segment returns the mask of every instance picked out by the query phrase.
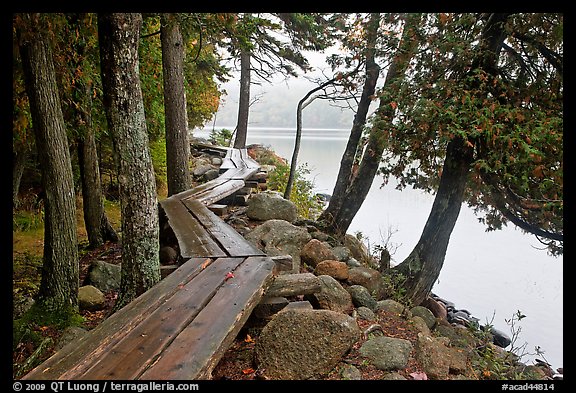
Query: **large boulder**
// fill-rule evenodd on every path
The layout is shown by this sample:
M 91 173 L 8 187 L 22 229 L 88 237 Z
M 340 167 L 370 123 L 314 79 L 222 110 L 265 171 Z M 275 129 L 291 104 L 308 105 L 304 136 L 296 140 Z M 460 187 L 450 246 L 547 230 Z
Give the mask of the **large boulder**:
M 260 225 L 245 235 L 246 239 L 251 242 L 258 248 L 270 256 L 290 255 L 293 260 L 293 272 L 298 272 L 300 265 L 300 250 L 311 238 L 306 229 L 295 226 L 284 220 L 269 220 Z
M 103 292 L 107 292 L 113 290 L 117 290 L 120 288 L 121 278 L 121 266 L 118 264 L 113 264 L 103 261 L 96 260 L 90 265 L 84 284 L 87 285 L 91 285 Z
M 260 221 L 264 221 L 277 219 L 292 222 L 296 220 L 297 216 L 297 209 L 295 204 L 289 200 L 285 199 L 277 192 L 266 191 L 257 194 L 253 194 L 248 201 L 246 215 L 251 219 Z
M 344 356 L 360 338 L 361 332 L 354 318 L 338 312 L 327 310 L 286 310 L 279 313 L 263 328 L 256 343 L 255 350 L 255 357 L 258 367 L 263 370 L 263 375 L 269 379 L 278 380 L 299 380 L 319 378 L 328 374 L 341 361 Z

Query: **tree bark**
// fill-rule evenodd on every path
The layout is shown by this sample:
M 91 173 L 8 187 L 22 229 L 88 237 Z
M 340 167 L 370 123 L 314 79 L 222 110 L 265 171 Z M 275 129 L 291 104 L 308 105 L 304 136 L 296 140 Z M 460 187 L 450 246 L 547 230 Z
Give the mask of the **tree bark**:
M 88 237 L 90 248 L 94 249 L 102 245 L 107 241 L 117 242 L 119 240 L 116 232 L 109 221 L 105 211 L 103 202 L 104 198 L 101 185 L 99 163 L 95 136 L 91 121 L 91 116 L 89 112 L 82 113 L 78 113 L 82 118 L 84 124 L 83 127 L 85 132 L 83 138 L 78 138 L 78 151 L 79 163 L 82 186 L 83 205 L 84 221 Z M 85 93 L 86 99 L 92 102 L 88 87 Z M 92 107 L 89 103 L 88 108 Z
M 251 82 L 250 71 L 251 73 L 250 64 L 251 55 L 249 51 L 245 49 L 241 49 L 240 59 L 241 61 L 240 88 L 239 99 L 238 120 L 236 130 L 236 135 L 234 143 L 234 148 L 245 148 L 246 146 L 248 121 L 249 116 L 250 96 L 250 84 Z
M 429 216 L 422 233 L 421 237 L 411 253 L 405 260 L 392 270 L 406 277 L 403 286 L 406 290 L 406 300 L 415 305 L 422 303 L 431 291 L 441 271 L 452 230 L 456 223 L 464 196 L 471 164 L 474 159 L 474 148 L 472 144 L 460 137 L 455 137 L 447 144 L 445 160 L 438 190 Z M 502 44 L 506 36 L 505 24 L 509 14 L 492 14 L 488 20 L 487 24 L 480 37 L 481 49 L 477 57 L 472 61 L 471 72 L 481 69 L 495 77 L 497 73 L 496 65 Z
M 337 225 L 343 225 L 335 222 L 334 217 L 338 216 L 346 201 L 346 191 L 356 179 L 353 175 L 353 167 L 358 154 L 359 146 L 366 122 L 368 111 L 374 95 L 379 74 L 380 68 L 375 61 L 376 45 L 377 36 L 380 19 L 380 14 L 372 14 L 367 31 L 366 54 L 366 79 L 364 84 L 361 98 L 359 102 L 348 141 L 340 163 L 340 167 L 335 186 L 328 207 L 323 211 L 318 220 L 327 222 L 334 233 L 338 232 L 336 229 Z
M 184 62 L 184 44 L 178 21 L 173 14 L 164 14 L 162 18 L 161 32 L 162 58 L 164 85 L 164 99 L 165 117 L 168 196 L 182 192 L 188 189 L 190 184 L 189 166 L 190 148 L 188 138 L 183 66 Z
M 15 147 L 13 150 L 13 171 L 13 205 L 16 207 L 19 203 L 19 190 L 21 182 L 22 177 L 25 169 L 28 152 L 26 147 Z
M 106 114 L 114 146 L 114 153 L 119 176 L 122 223 L 122 267 L 121 290 L 115 308 L 117 310 L 147 290 L 160 280 L 158 207 L 156 194 L 154 173 L 149 149 L 142 94 L 140 86 L 138 48 L 142 18 L 140 14 L 98 14 L 98 21 L 102 79 Z
M 473 158 L 473 148 L 466 144 L 464 140 L 456 137 L 447 144 L 446 154 L 439 186 L 431 211 L 420 238 L 418 242 L 410 254 L 404 261 L 394 268 L 394 272 L 402 274 L 405 278 L 402 286 L 406 291 L 407 300 L 416 305 L 420 304 L 429 294 L 439 275 L 442 268 L 450 237 L 457 220 L 464 198 L 464 193 L 468 179 L 468 174 Z
M 341 189 L 347 186 L 344 191 L 334 192 L 327 209 L 328 213 L 322 215 L 327 222 L 326 230 L 338 236 L 345 235 L 356 214 L 362 205 L 371 187 L 379 166 L 385 146 L 384 130 L 382 128 L 391 123 L 394 117 L 395 110 L 391 104 L 390 99 L 394 96 L 395 86 L 395 81 L 403 75 L 411 57 L 415 45 L 412 37 L 413 29 L 420 19 L 420 15 L 408 15 L 406 19 L 399 48 L 396 53 L 389 67 L 382 90 L 388 94 L 381 96 L 377 116 L 382 124 L 374 125 L 370 132 L 367 144 L 363 152 L 357 171 L 350 170 L 346 166 L 342 171 L 342 176 L 350 175 L 348 179 L 339 179 L 342 183 Z M 346 153 L 351 154 L 351 150 Z M 348 161 L 345 165 L 350 165 Z
M 78 250 L 75 197 L 72 169 L 66 133 L 50 45 L 43 35 L 39 14 L 27 14 L 22 16 L 18 24 L 19 44 L 36 141 L 39 162 L 42 169 L 42 184 L 45 190 L 44 207 L 45 211 L 44 222 L 45 226 L 42 276 L 36 303 L 40 308 L 51 313 L 75 313 L 79 309 L 77 300 L 79 281 Z

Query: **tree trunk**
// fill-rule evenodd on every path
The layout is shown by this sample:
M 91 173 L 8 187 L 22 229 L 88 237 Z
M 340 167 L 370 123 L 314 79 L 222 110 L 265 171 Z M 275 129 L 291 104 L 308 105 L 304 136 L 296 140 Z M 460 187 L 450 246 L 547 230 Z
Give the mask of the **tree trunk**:
M 123 306 L 160 281 L 158 207 L 155 186 L 155 181 L 148 140 L 139 74 L 138 44 L 142 19 L 141 14 L 98 14 L 98 21 L 102 79 L 106 114 L 114 145 L 114 153 L 119 176 L 122 223 L 122 272 L 120 296 L 115 306 L 116 310 Z
M 172 14 L 166 14 L 162 16 L 161 34 L 164 89 L 164 98 L 165 118 L 168 197 L 189 189 L 189 166 L 190 148 L 188 138 L 183 68 L 184 60 L 184 45 L 178 21 Z
M 377 115 L 380 121 L 371 129 L 367 145 L 363 153 L 357 172 L 345 169 L 342 172 L 342 177 L 349 173 L 349 179 L 339 179 L 343 183 L 342 188 L 347 185 L 345 191 L 333 194 L 328 208 L 329 212 L 323 215 L 328 224 L 326 230 L 339 236 L 345 235 L 356 214 L 362 205 L 371 187 L 379 166 L 380 161 L 385 147 L 384 127 L 392 122 L 395 111 L 391 104 L 391 99 L 394 95 L 395 89 L 395 81 L 403 75 L 411 57 L 415 44 L 412 38 L 413 30 L 419 21 L 420 15 L 407 15 L 400 45 L 389 67 L 384 84 L 383 90 L 386 94 L 381 96 Z M 329 207 L 334 204 L 334 208 Z
M 359 146 L 363 132 L 372 98 L 375 94 L 375 90 L 378 79 L 380 68 L 375 61 L 376 43 L 377 36 L 380 19 L 380 14 L 372 14 L 367 30 L 366 53 L 366 79 L 364 84 L 361 98 L 355 115 L 353 124 L 347 144 L 340 163 L 340 167 L 335 186 L 328 207 L 323 211 L 318 220 L 327 222 L 332 229 L 334 233 L 338 232 L 334 220 L 346 202 L 346 191 L 355 179 L 353 175 L 353 167 L 358 154 Z M 373 181 L 369 180 L 370 186 Z
M 439 275 L 442 268 L 450 237 L 458 217 L 464 197 L 464 193 L 468 179 L 467 175 L 473 160 L 473 148 L 469 146 L 461 138 L 454 138 L 447 145 L 446 154 L 439 186 L 431 211 L 420 238 L 410 255 L 400 264 L 394 268 L 395 272 L 400 273 L 406 278 L 402 286 L 407 290 L 407 299 L 414 305 L 420 304 L 429 294 Z
M 78 139 L 78 152 L 80 172 L 82 184 L 83 207 L 84 221 L 88 237 L 90 248 L 94 249 L 100 246 L 107 241 L 118 242 L 118 235 L 110 223 L 106 214 L 103 203 L 104 198 L 101 185 L 98 155 L 94 131 L 92 127 L 90 110 L 91 106 L 90 86 L 84 90 L 84 96 L 88 102 L 87 112 L 78 111 L 78 120 L 82 120 L 83 126 L 80 126 L 80 121 L 77 122 L 79 129 L 84 128 L 84 137 Z
M 438 190 L 428 219 L 423 230 L 421 237 L 411 253 L 402 263 L 395 267 L 394 271 L 400 273 L 406 277 L 403 286 L 406 290 L 406 299 L 416 306 L 424 301 L 431 291 L 441 271 L 452 230 L 456 223 L 464 197 L 470 166 L 474 159 L 474 149 L 472 144 L 459 137 L 455 137 L 448 144 L 446 150 L 446 156 Z M 480 39 L 481 49 L 478 55 L 472 62 L 471 73 L 481 69 L 495 77 L 497 72 L 496 67 L 501 47 L 506 35 L 505 24 L 510 14 L 492 14 L 489 19 Z
M 240 86 L 239 100 L 238 119 L 236 130 L 236 135 L 234 143 L 234 148 L 245 148 L 246 146 L 248 121 L 249 116 L 250 96 L 250 63 L 251 55 L 249 51 L 245 49 L 241 49 L 241 63 Z
M 72 169 L 66 133 L 50 45 L 42 35 L 39 14 L 33 15 L 23 15 L 19 25 L 20 50 L 36 141 L 39 162 L 42 169 L 42 182 L 45 192 L 44 206 L 45 212 L 44 221 L 45 225 L 43 263 L 41 281 L 36 304 L 42 309 L 51 313 L 76 313 L 78 305 L 77 299 L 79 282 L 78 251 L 75 198 Z
M 23 146 L 18 146 L 13 151 L 13 170 L 12 168 L 13 176 L 13 204 L 16 208 L 19 203 L 19 190 L 22 177 L 26 166 L 26 162 L 28 154 L 27 148 Z

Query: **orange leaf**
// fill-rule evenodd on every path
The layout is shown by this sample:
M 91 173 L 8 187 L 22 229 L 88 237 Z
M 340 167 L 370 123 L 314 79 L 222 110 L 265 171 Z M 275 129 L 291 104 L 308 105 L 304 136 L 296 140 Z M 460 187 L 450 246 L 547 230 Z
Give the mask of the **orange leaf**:
M 397 103 L 393 101 L 391 103 L 390 101 L 390 105 L 394 111 L 395 109 L 396 111 L 397 105 Z
M 202 263 L 201 268 L 202 270 L 206 268 L 210 263 L 212 261 L 209 259 L 207 259 Z
M 252 368 L 246 368 L 248 369 L 244 369 L 243 368 L 242 373 L 245 375 L 254 373 L 256 371 Z
M 255 342 L 253 338 L 248 334 L 247 333 L 246 339 L 245 337 L 244 342 L 249 343 L 253 343 Z

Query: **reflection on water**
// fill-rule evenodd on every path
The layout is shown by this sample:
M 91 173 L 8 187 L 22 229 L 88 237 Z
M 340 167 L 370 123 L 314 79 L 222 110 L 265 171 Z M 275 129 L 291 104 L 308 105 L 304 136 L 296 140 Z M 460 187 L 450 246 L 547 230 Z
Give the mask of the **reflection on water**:
M 538 346 L 545 352 L 544 357 L 555 368 L 563 366 L 563 258 L 549 257 L 534 237 L 523 233 L 511 226 L 499 231 L 487 232 L 469 207 L 463 205 L 460 215 L 451 237 L 442 272 L 433 290 L 438 295 L 455 303 L 457 308 L 468 310 L 484 324 L 488 323 L 512 336 L 508 321 L 519 310 L 527 317 L 515 325 L 521 329 L 516 347 L 527 343 L 524 352 L 535 353 L 534 347 Z M 394 180 L 381 189 L 381 179 L 376 178 L 369 194 L 351 225 L 350 233 L 360 232 L 369 238 L 372 245 L 383 244 L 389 230 L 393 232 L 390 242 L 399 247 L 393 257 L 393 263 L 400 263 L 409 253 L 418 240 L 431 208 L 434 196 L 414 189 L 396 190 Z M 302 138 L 298 163 L 307 163 L 316 191 L 331 194 L 336 180 L 342 154 L 345 148 L 349 130 L 304 130 Z M 258 143 L 272 147 L 278 154 L 290 160 L 294 147 L 294 129 L 276 129 L 250 128 L 247 143 Z M 195 136 L 207 136 L 209 131 L 194 131 Z M 543 357 L 528 355 L 522 359 L 528 363 L 531 359 Z

